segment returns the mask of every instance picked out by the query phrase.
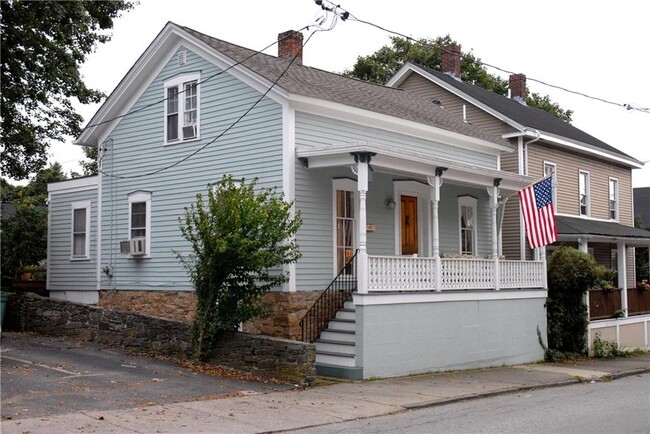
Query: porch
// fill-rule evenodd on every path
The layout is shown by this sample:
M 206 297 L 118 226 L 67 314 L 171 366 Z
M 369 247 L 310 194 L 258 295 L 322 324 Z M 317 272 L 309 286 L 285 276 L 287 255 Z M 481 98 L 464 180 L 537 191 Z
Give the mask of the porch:
M 546 336 L 545 302 L 547 293 L 544 254 L 536 261 L 509 260 L 501 255 L 501 205 L 505 199 L 530 183 L 530 178 L 507 172 L 434 157 L 430 155 L 369 143 L 296 150 L 303 167 L 298 168 L 302 188 L 327 194 L 321 186 L 331 183 L 332 234 L 334 249 L 330 265 L 337 276 L 314 306 L 301 321 L 303 340 L 317 342 L 317 370 L 325 375 L 359 378 L 402 375 L 440 370 L 532 362 L 544 357 L 537 335 Z M 321 219 L 327 208 L 308 217 Z M 310 234 L 321 228 L 307 228 Z
M 503 205 L 507 198 L 531 182 L 531 178 L 496 169 L 438 158 L 431 155 L 372 143 L 359 143 L 296 150 L 306 175 L 301 178 L 305 184 L 322 185 L 329 179 L 332 184 L 332 200 L 334 251 L 332 262 L 333 275 L 337 274 L 351 254 L 357 251 L 357 292 L 361 294 L 379 292 L 526 289 L 545 289 L 545 258 L 543 254 L 534 261 L 509 260 L 502 256 L 501 228 Z M 321 228 L 309 228 L 310 233 Z M 313 218 L 322 218 L 322 213 Z

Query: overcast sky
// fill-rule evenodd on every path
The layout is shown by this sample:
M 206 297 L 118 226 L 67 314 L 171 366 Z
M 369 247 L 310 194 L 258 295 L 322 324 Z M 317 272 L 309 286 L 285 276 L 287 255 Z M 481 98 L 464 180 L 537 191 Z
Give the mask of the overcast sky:
M 531 78 L 622 104 L 650 108 L 650 0 L 590 1 L 547 0 L 542 3 L 504 0 L 427 1 L 419 0 L 341 0 L 339 4 L 358 18 L 416 38 L 450 35 L 462 45 L 463 51 L 471 50 L 484 62 L 508 70 L 527 74 L 529 91 L 549 95 L 564 108 L 574 110 L 573 125 L 642 161 L 650 160 L 650 113 L 635 111 L 574 95 L 533 82 Z M 241 0 L 228 2 L 201 0 L 140 0 L 140 4 L 115 22 L 112 40 L 93 53 L 81 69 L 88 85 L 110 93 L 133 64 L 169 20 L 215 37 L 253 49 L 261 49 L 275 40 L 278 33 L 310 24 L 322 13 L 312 0 Z M 333 30 L 316 34 L 304 49 L 304 64 L 335 72 L 341 72 L 355 63 L 357 56 L 370 54 L 389 42 L 389 33 L 349 19 L 337 24 Z M 51 159 L 62 163 L 66 171 L 79 170 L 76 163 L 83 156 L 77 146 L 68 143 L 53 146 Z M 644 169 L 633 171 L 633 187 L 650 186 L 650 162 Z M 79 111 L 88 122 L 98 106 L 79 106 Z M 506 79 L 508 74 L 488 69 Z M 275 46 L 269 54 L 277 54 Z

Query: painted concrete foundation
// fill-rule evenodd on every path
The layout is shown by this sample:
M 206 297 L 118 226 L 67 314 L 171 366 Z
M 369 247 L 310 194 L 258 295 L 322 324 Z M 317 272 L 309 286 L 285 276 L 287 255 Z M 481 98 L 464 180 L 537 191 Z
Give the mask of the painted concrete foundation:
M 588 328 L 589 338 L 588 342 L 591 350 L 596 336 L 599 335 L 601 340 L 617 343 L 620 348 L 633 348 L 650 349 L 650 314 L 644 315 L 636 315 L 625 318 L 594 321 L 590 322 Z
M 405 293 L 354 295 L 356 308 L 356 363 L 363 368 L 363 378 L 400 376 L 424 372 L 509 365 L 543 360 L 543 350 L 539 342 L 538 329 L 546 344 L 546 317 L 545 304 L 547 292 L 543 290 L 519 291 L 454 292 L 409 294 Z

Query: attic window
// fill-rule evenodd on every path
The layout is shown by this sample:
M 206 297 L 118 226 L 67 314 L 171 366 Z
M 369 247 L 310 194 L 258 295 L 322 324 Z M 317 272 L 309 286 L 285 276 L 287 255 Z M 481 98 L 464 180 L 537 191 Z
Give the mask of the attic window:
M 437 106 L 444 108 L 443 103 L 440 99 L 436 98 L 432 98 L 434 99 L 431 99 L 431 103 L 432 103 Z
M 186 51 L 184 50 L 180 51 L 179 51 L 177 55 L 178 65 L 181 66 L 185 65 L 186 63 Z
M 200 73 L 181 75 L 166 81 L 164 84 L 165 100 L 164 104 L 165 110 L 165 143 L 177 143 L 186 141 L 199 139 L 200 131 Z

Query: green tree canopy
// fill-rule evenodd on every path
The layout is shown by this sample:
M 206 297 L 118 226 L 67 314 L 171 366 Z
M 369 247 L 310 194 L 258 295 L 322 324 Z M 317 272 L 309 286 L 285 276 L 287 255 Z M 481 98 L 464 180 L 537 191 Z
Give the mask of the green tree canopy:
M 197 309 L 193 332 L 193 354 L 196 361 L 208 359 L 217 339 L 222 332 L 236 330 L 239 324 L 262 313 L 261 297 L 265 292 L 286 282 L 289 277 L 281 271 L 282 265 L 297 261 L 300 256 L 297 244 L 293 238 L 301 223 L 300 215 L 292 216 L 292 203 L 284 202 L 283 197 L 273 190 L 263 189 L 256 191 L 256 181 L 236 183 L 231 176 L 225 176 L 217 185 L 208 186 L 207 203 L 201 194 L 197 195 L 196 203 L 187 208 L 184 219 L 179 219 L 181 233 L 191 244 L 191 254 L 187 256 L 176 253 L 188 272 L 195 289 L 197 300 Z
M 100 1 L 83 0 L 73 1 L 59 1 L 49 0 L 37 1 L 5 0 L 0 2 L 2 16 L 1 39 L 1 75 L 2 89 L 0 106 L 3 143 L 2 160 L 2 170 L 5 175 L 15 179 L 25 179 L 46 165 L 49 141 L 62 141 L 66 135 L 75 136 L 80 133 L 82 118 L 73 108 L 73 97 L 83 104 L 99 102 L 104 96 L 102 92 L 86 87 L 79 71 L 87 55 L 94 51 L 98 43 L 104 43 L 110 39 L 109 31 L 113 26 L 113 21 L 121 12 L 133 8 L 133 2 L 126 0 Z
M 15 215 L 3 216 L 2 221 L 1 253 L 2 287 L 6 287 L 14 277 L 18 267 L 30 265 L 36 265 L 47 256 L 47 242 L 48 212 L 46 204 L 47 200 L 47 183 L 66 180 L 66 178 L 59 163 L 53 163 L 50 167 L 40 170 L 26 186 L 14 186 L 2 178 L 2 202 L 15 204 Z
M 356 62 L 351 69 L 345 71 L 344 75 L 384 85 L 406 62 L 413 62 L 440 71 L 441 67 L 441 47 L 455 42 L 450 35 L 434 38 L 425 38 L 414 41 L 399 37 L 391 37 L 391 44 L 384 46 L 371 55 L 358 57 Z M 508 82 L 493 74 L 489 74 L 479 58 L 469 51 L 461 54 L 461 80 L 476 85 L 501 95 L 508 95 Z M 534 93 L 529 95 L 526 101 L 528 105 L 542 109 L 567 122 L 571 121 L 572 111 L 563 109 L 557 104 L 551 101 L 549 96 L 542 96 Z

